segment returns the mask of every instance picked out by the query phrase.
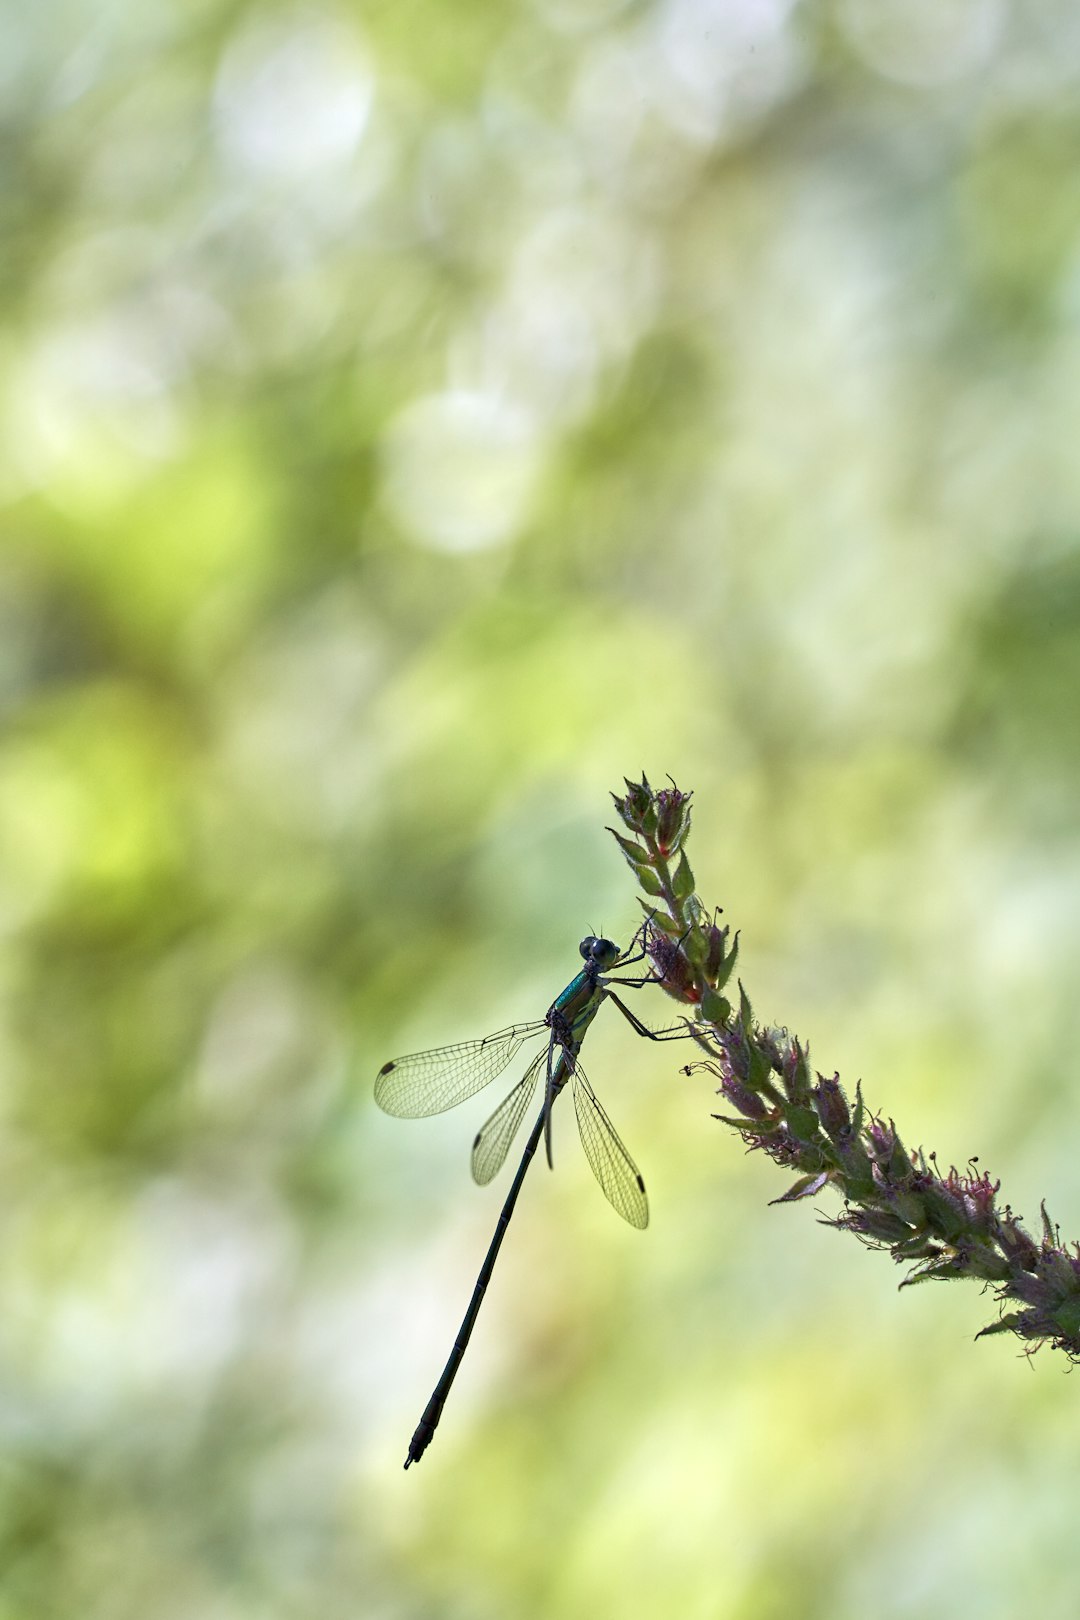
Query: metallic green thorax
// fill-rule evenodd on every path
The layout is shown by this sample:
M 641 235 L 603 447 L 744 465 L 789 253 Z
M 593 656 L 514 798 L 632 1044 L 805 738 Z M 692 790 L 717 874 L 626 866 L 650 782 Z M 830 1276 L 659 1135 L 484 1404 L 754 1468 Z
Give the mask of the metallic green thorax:
M 602 989 L 589 969 L 582 969 L 556 999 L 552 1006 L 552 1014 L 559 1014 L 564 1019 L 573 1038 L 573 1044 L 579 1046 L 590 1023 L 595 1016 L 603 997 Z
M 583 1038 L 605 995 L 601 974 L 606 970 L 616 966 L 621 957 L 620 948 L 607 938 L 589 935 L 580 942 L 579 951 L 586 965 L 566 987 L 548 1010 L 544 1020 L 552 1032 L 552 1039 L 560 1048 L 558 1061 L 550 1071 L 549 1096 L 562 1086 L 572 1071 L 573 1061 L 580 1049 Z
M 558 1045 L 557 1057 L 552 1067 L 551 1082 L 553 1091 L 560 1089 L 571 1076 L 569 1057 L 576 1057 L 589 1026 L 594 1019 L 604 997 L 604 991 L 598 982 L 595 968 L 582 969 L 556 999 L 549 1011 L 547 1021 L 554 1031 Z

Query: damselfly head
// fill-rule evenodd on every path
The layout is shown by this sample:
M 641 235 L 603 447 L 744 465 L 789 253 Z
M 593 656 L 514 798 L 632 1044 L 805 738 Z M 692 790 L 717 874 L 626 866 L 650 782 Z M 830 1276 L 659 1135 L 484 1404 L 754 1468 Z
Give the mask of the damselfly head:
M 580 942 L 579 950 L 581 955 L 587 962 L 592 962 L 602 969 L 613 966 L 621 954 L 619 947 L 610 940 L 595 936 L 588 936 Z

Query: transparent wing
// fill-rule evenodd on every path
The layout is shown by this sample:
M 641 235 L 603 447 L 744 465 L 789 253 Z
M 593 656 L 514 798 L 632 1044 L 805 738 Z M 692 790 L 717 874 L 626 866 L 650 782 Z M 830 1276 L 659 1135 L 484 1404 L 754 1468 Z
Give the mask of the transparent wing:
M 385 1064 L 376 1078 L 374 1095 L 377 1103 L 385 1112 L 400 1117 L 426 1117 L 452 1108 L 473 1095 L 497 1077 L 507 1066 L 523 1042 L 546 1028 L 542 1020 L 510 1027 L 483 1038 L 405 1056 Z
M 538 1079 L 545 1070 L 547 1051 L 545 1047 L 531 1062 L 523 1077 L 482 1126 L 473 1143 L 471 1163 L 474 1180 L 481 1185 L 485 1185 L 492 1180 L 502 1166 L 535 1091 Z
M 580 1135 L 588 1161 L 603 1192 L 617 1212 L 634 1227 L 644 1229 L 648 1223 L 648 1204 L 642 1177 L 597 1098 L 579 1063 L 573 1072 L 572 1085 Z

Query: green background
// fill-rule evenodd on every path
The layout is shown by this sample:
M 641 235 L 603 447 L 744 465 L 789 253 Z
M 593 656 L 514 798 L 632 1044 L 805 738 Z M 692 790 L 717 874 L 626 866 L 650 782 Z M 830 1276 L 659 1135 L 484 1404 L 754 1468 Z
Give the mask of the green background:
M 589 1073 L 647 1177 L 653 1222 L 644 1236 L 620 1224 L 594 1187 L 567 1113 L 556 1124 L 556 1175 L 534 1170 L 437 1442 L 406 1476 L 404 1449 L 451 1342 L 506 1186 L 472 1187 L 467 1145 L 496 1096 L 419 1125 L 378 1115 L 370 1084 L 386 1057 L 542 1013 L 594 928 L 626 941 L 638 916 L 630 875 L 603 827 L 622 774 L 671 775 L 696 794 L 691 853 L 701 893 L 743 931 L 742 974 L 762 1019 L 785 1023 L 943 1165 L 977 1154 L 1016 1209 L 1077 1232 L 1080 710 L 1080 22 L 1072 0 L 652 0 L 390 0 L 305 6 L 58 0 L 4 14 L 0 184 L 0 1620 L 523 1620 L 1076 1615 L 1079 1399 L 1060 1356 L 972 1338 L 994 1310 L 972 1287 L 896 1292 L 897 1272 L 799 1207 L 768 1208 L 784 1177 L 713 1122 L 710 1086 L 606 1016 L 589 1036 Z M 670 1005 L 646 990 L 637 1010 L 662 1023 Z

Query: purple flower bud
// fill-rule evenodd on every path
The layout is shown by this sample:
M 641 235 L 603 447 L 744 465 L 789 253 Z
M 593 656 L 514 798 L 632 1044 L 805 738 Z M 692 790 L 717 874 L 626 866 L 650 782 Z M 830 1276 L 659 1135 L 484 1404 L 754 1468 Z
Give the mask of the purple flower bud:
M 790 1048 L 786 1055 L 782 1066 L 781 1077 L 787 1095 L 794 1102 L 802 1104 L 808 1102 L 812 1095 L 810 1086 L 808 1056 L 807 1051 L 797 1039 L 792 1039 Z
M 1045 1282 L 1039 1277 L 1024 1272 L 1011 1280 L 1009 1292 L 1012 1296 L 1021 1300 L 1030 1305 L 1038 1305 L 1045 1301 L 1047 1291 Z
M 777 1032 L 772 1029 L 759 1029 L 757 1037 L 758 1048 L 763 1060 L 768 1064 L 770 1070 L 778 1074 L 782 1074 L 784 1059 L 777 1038 Z
M 716 1033 L 724 1054 L 725 1066 L 732 1076 L 744 1082 L 750 1078 L 751 1060 L 749 1047 L 744 1030 L 737 1024 L 729 1024 Z
M 1000 1222 L 996 1234 L 996 1240 L 1004 1253 L 1017 1265 L 1025 1269 L 1033 1269 L 1039 1257 L 1039 1248 L 1033 1239 L 1007 1209 L 1005 1216 Z
M 887 1165 L 891 1157 L 896 1139 L 895 1130 L 878 1117 L 874 1115 L 866 1127 L 866 1134 L 873 1157 L 878 1165 Z
M 973 1168 L 968 1174 L 960 1172 L 952 1166 L 944 1182 L 949 1191 L 961 1201 L 969 1220 L 985 1226 L 993 1213 L 995 1196 L 1000 1187 L 1000 1181 L 992 1183 L 988 1173 L 976 1174 Z
M 911 1236 L 911 1228 L 897 1215 L 891 1211 L 874 1209 L 852 1209 L 837 1218 L 836 1224 L 862 1237 L 889 1244 L 900 1242 Z
M 690 822 L 689 793 L 683 793 L 673 784 L 672 789 L 662 789 L 656 795 L 657 820 L 656 829 L 656 838 L 660 853 L 665 858 L 679 848 L 689 829 Z
M 700 999 L 700 991 L 695 983 L 692 966 L 680 946 L 661 931 L 654 928 L 650 932 L 647 950 L 662 987 L 675 998 L 691 1004 L 697 1003 Z
M 832 1140 L 836 1142 L 843 1141 L 851 1132 L 851 1116 L 847 1101 L 837 1073 L 831 1080 L 819 1075 L 818 1084 L 813 1090 L 818 1116 L 823 1127 Z
M 737 1110 L 747 1118 L 764 1119 L 769 1113 L 768 1106 L 762 1098 L 730 1073 L 724 1073 L 720 1090 L 726 1099 L 732 1103 Z
M 705 976 L 712 985 L 718 985 L 720 973 L 725 964 L 725 949 L 730 930 L 727 926 L 720 927 L 714 919 L 706 931 L 707 943 L 707 950 L 704 966 Z
M 744 1137 L 748 1150 L 763 1149 L 777 1164 L 801 1167 L 804 1154 L 804 1146 L 790 1136 L 785 1127 L 764 1129 L 759 1132 L 745 1132 Z

